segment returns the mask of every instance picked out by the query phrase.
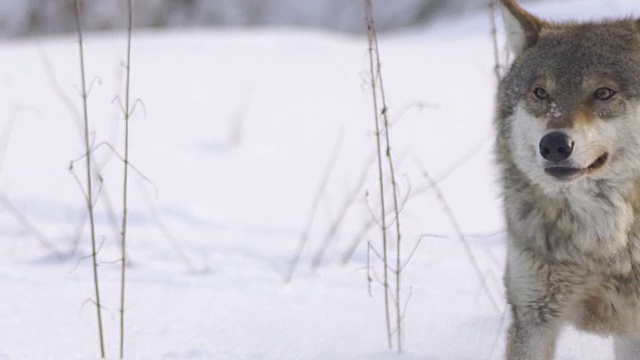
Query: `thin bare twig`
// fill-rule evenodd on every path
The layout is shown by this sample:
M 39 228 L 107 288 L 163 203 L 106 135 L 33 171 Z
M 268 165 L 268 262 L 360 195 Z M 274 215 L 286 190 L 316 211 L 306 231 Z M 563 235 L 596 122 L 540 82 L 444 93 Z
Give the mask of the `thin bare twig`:
M 84 132 L 83 119 L 78 109 L 74 104 L 73 100 L 64 90 L 55 74 L 54 68 L 50 60 L 42 46 L 38 46 L 38 49 L 45 74 L 48 78 L 51 89 L 68 111 L 77 129 L 81 142 L 84 142 Z M 106 190 L 101 193 L 103 201 L 103 205 L 106 209 L 110 220 L 113 224 L 117 224 L 115 213 L 111 204 L 111 200 Z M 76 235 L 72 238 L 71 247 L 71 255 L 77 250 L 85 224 L 87 218 L 83 218 L 77 228 Z M 94 177 L 100 177 L 101 170 L 110 160 L 109 155 L 103 159 L 94 158 L 92 162 Z M 112 128 L 112 133 L 111 138 L 115 139 L 117 135 L 117 123 Z M 84 159 L 84 155 L 74 162 Z M 79 179 L 75 180 L 80 184 Z
M 357 234 L 354 238 L 352 242 L 344 252 L 341 258 L 341 264 L 346 265 L 351 259 L 357 247 L 362 241 L 365 236 L 370 230 L 377 222 L 377 219 L 371 218 L 363 224 Z
M 108 148 L 114 156 L 115 156 L 122 162 L 127 164 L 129 168 L 135 172 L 139 177 L 153 187 L 157 197 L 159 190 L 155 183 L 150 179 L 130 161 L 125 162 L 125 158 L 117 152 L 117 150 L 109 142 L 103 142 L 93 147 L 93 153 L 97 153 L 96 152 L 103 147 Z M 71 161 L 69 169 L 73 171 L 74 164 L 86 158 L 86 154 L 85 154 Z
M 504 327 L 506 315 L 508 311 L 506 307 L 502 313 L 499 325 L 499 329 L 498 334 L 501 334 Z M 489 358 L 492 358 L 495 352 L 501 337 L 500 335 L 495 339 L 490 352 Z
M 161 233 L 174 249 L 178 257 L 185 265 L 191 273 L 206 272 L 207 268 L 198 269 L 190 259 L 186 252 L 180 247 L 176 238 L 162 220 L 158 211 L 152 203 L 152 198 L 140 183 L 140 192 L 143 196 L 143 199 L 149 211 L 152 220 L 156 225 Z
M 0 132 L 0 173 L 4 166 L 4 161 L 10 138 L 13 131 L 13 128 L 17 118 L 18 113 L 22 110 L 24 106 L 14 104 L 10 108 L 6 123 L 3 128 Z
M 367 267 L 367 286 L 369 297 L 372 297 L 372 291 L 371 284 L 373 280 L 371 276 L 370 254 L 371 250 L 371 245 L 370 241 L 368 242 L 367 243 L 367 257 L 366 261 Z
M 93 254 L 88 254 L 90 255 L 84 256 L 79 258 L 75 265 L 69 272 L 70 274 L 76 271 L 82 262 L 93 257 Z M 98 244 L 96 253 L 100 253 L 104 245 L 106 238 L 103 237 L 100 243 Z
M 73 100 L 63 89 L 55 74 L 55 72 L 50 60 L 42 47 L 40 45 L 38 48 L 44 71 L 54 92 L 67 109 L 72 116 L 74 118 L 78 133 L 82 140 L 84 136 L 83 120 L 82 116 L 75 105 Z
M 322 262 L 327 251 L 334 238 L 335 235 L 345 218 L 348 211 L 354 204 L 367 178 L 367 176 L 374 160 L 373 156 L 367 160 L 362 168 L 358 179 L 355 185 L 343 201 L 339 209 L 323 239 L 320 247 L 316 255 L 312 261 L 311 268 L 312 273 L 316 271 Z
M 376 63 L 374 59 L 376 54 L 374 47 L 377 47 L 377 42 L 375 38 L 375 26 L 373 16 L 373 8 L 371 0 L 364 0 L 367 26 L 370 75 L 370 83 L 372 92 L 374 115 L 377 152 L 380 195 L 381 209 L 382 213 L 381 220 L 381 228 L 383 247 L 383 277 L 385 316 L 385 320 L 387 332 L 388 347 L 391 349 L 393 345 L 392 340 L 389 295 L 388 253 L 385 198 L 383 166 L 380 121 L 380 115 L 378 103 L 378 88 L 376 79 L 380 72 L 376 70 Z M 386 112 L 386 108 L 383 108 L 383 112 Z
M 373 80 L 376 80 L 379 92 L 382 107 L 380 111 L 380 117 L 383 121 L 385 140 L 385 152 L 391 180 L 393 205 L 396 236 L 395 296 L 396 316 L 397 346 L 399 353 L 402 353 L 402 322 L 400 298 L 401 294 L 401 247 L 402 241 L 400 221 L 400 210 L 398 198 L 398 188 L 393 159 L 391 152 L 390 129 L 390 125 L 388 115 L 388 108 L 386 100 L 384 83 L 382 73 L 379 46 L 375 22 L 373 18 L 373 9 L 371 4 L 371 0 L 367 0 L 367 9 L 368 35 L 370 47 L 370 53 L 375 70 L 375 75 Z
M 402 270 L 408 265 L 411 260 L 415 255 L 418 249 L 422 242 L 425 238 L 445 238 L 445 236 L 438 235 L 432 234 L 424 234 L 420 236 L 420 237 L 414 246 L 414 247 L 408 256 L 401 268 Z
M 341 130 L 332 151 L 328 161 L 325 166 L 321 180 L 317 188 L 315 196 L 303 231 L 300 238 L 296 252 L 291 263 L 289 271 L 285 280 L 287 283 L 290 282 L 296 270 L 298 263 L 306 245 L 312 225 L 313 225 L 320 202 L 324 194 L 329 179 L 332 173 L 344 139 L 344 131 Z
M 401 109 L 391 116 L 390 117 L 391 121 L 389 125 L 392 128 L 401 120 L 403 116 L 411 110 L 415 109 L 421 111 L 427 108 L 432 109 L 436 109 L 438 105 L 428 103 L 418 100 L 413 101 L 404 105 Z
M 87 100 L 87 89 L 85 72 L 84 57 L 83 36 L 81 23 L 80 6 L 80 0 L 75 0 L 75 17 L 77 25 L 77 30 L 79 46 L 80 70 L 82 89 L 82 98 L 84 118 L 84 134 L 86 154 L 87 188 L 86 194 L 87 206 L 90 220 L 92 253 L 93 265 L 93 272 L 95 292 L 95 300 L 96 304 L 101 358 L 105 359 L 105 353 L 102 320 L 100 296 L 98 276 L 98 270 L 95 233 L 95 226 L 93 210 L 92 195 L 91 152 L 89 134 L 89 124 Z
M 128 182 L 129 158 L 129 122 L 131 114 L 130 105 L 130 91 L 131 69 L 131 50 L 132 28 L 133 22 L 132 5 L 131 0 L 127 0 L 128 18 L 127 44 L 126 67 L 125 104 L 124 118 L 125 122 L 124 149 L 123 190 L 123 212 L 121 232 L 121 285 L 120 308 L 120 359 L 124 358 L 125 318 L 124 314 L 125 310 L 125 292 L 126 270 L 127 266 L 126 255 L 127 226 Z
M 249 100 L 252 93 L 251 88 L 241 99 L 240 103 L 236 107 L 232 113 L 229 120 L 229 130 L 227 138 L 227 143 L 229 148 L 238 147 L 242 143 L 244 136 L 244 124 L 246 120 L 246 116 L 249 108 Z
M 358 246 L 362 240 L 373 227 L 380 224 L 372 209 L 367 200 L 367 207 L 371 216 L 361 226 L 359 230 L 353 238 L 351 243 L 343 253 L 341 257 L 341 264 L 346 265 L 350 261 Z M 410 193 L 408 192 L 403 201 L 402 209 L 405 206 L 409 199 Z M 368 200 L 368 192 L 366 196 Z M 387 226 L 391 226 L 388 223 Z
M 123 105 L 119 96 L 115 96 L 111 103 L 116 102 L 119 106 L 119 107 L 123 114 L 127 114 L 127 116 L 131 117 L 136 111 L 138 106 L 141 106 L 143 114 L 142 113 L 143 118 L 147 118 L 147 113 L 146 106 L 142 100 L 137 98 L 133 104 L 134 105 L 128 106 L 129 108 L 128 112 L 125 108 L 125 105 Z M 125 66 L 125 72 L 126 70 L 126 64 Z
M 501 75 L 500 57 L 497 36 L 497 29 L 495 17 L 496 17 L 495 10 L 495 0 L 488 0 L 489 4 L 489 11 L 491 27 L 491 34 L 493 46 L 494 54 L 494 60 L 495 62 L 494 67 L 494 71 L 497 82 L 500 82 L 502 76 Z
M 487 143 L 489 136 L 485 136 L 480 142 L 471 148 L 451 165 L 434 178 L 435 183 L 438 184 L 446 179 L 453 174 L 478 154 L 480 149 Z M 364 237 L 372 228 L 379 224 L 376 219 L 371 219 L 370 221 L 364 224 L 347 249 L 343 254 L 341 260 L 342 264 L 346 264 L 351 258 Z M 432 189 L 431 185 L 427 184 L 417 188 L 406 196 L 405 200 L 402 202 L 406 203 L 427 191 Z
M 439 187 L 423 165 L 419 161 L 417 164 L 426 180 L 433 189 L 450 221 L 459 239 L 462 244 L 468 258 L 473 267 L 475 272 L 479 279 L 482 288 L 495 311 L 499 314 L 501 311 L 496 300 L 488 287 L 477 260 L 454 214 Z
M 85 306 L 90 303 L 96 306 L 98 306 L 96 302 L 93 299 L 89 298 L 85 300 L 85 301 L 81 306 L 79 311 L 81 312 L 83 311 Z M 113 320 L 114 315 L 112 311 L 106 307 L 101 305 L 100 307 L 101 309 L 106 311 L 110 316 Z
M 60 260 L 64 257 L 62 252 L 60 252 L 52 242 L 30 222 L 28 218 L 17 209 L 4 193 L 0 193 L 0 205 L 20 223 L 24 228 L 26 230 L 34 236 L 42 246 L 47 250 L 53 252 Z
M 402 314 L 401 317 L 404 320 L 406 318 L 406 314 L 410 300 L 413 294 L 413 289 L 411 286 L 409 289 L 409 292 L 405 301 Z
M 383 255 L 381 255 L 379 251 L 372 245 L 371 244 L 370 248 L 372 252 L 378 259 L 378 260 L 383 261 Z

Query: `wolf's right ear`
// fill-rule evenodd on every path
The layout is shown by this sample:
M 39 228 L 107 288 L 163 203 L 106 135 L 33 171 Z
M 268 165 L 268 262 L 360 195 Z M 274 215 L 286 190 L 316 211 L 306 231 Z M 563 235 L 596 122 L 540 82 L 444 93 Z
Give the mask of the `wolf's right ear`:
M 511 50 L 517 55 L 523 51 L 535 45 L 537 41 L 542 28 L 548 26 L 548 24 L 525 11 L 515 0 L 501 0 L 503 17 L 506 29 L 508 44 Z

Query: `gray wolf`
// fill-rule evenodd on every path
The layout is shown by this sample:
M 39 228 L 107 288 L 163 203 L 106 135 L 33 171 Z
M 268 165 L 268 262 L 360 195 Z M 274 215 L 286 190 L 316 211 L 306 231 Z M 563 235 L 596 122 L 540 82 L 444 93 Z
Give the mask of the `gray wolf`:
M 553 359 L 558 332 L 567 324 L 591 332 L 614 337 L 614 351 L 617 359 L 640 359 L 640 21 L 631 19 L 582 23 L 555 23 L 542 20 L 527 12 L 513 0 L 501 0 L 509 47 L 515 55 L 513 63 L 499 85 L 495 123 L 496 133 L 496 154 L 508 234 L 505 288 L 513 319 L 508 332 L 507 359 Z

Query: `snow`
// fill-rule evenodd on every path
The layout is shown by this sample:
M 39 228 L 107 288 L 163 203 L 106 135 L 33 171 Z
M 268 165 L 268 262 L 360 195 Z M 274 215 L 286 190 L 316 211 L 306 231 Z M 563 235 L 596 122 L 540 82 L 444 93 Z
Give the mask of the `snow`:
M 374 281 L 370 297 L 367 288 L 367 240 L 379 249 L 380 235 L 370 228 L 346 265 L 340 263 L 344 252 L 378 211 L 377 168 L 371 160 L 374 148 L 366 40 L 360 37 L 300 29 L 153 31 L 134 34 L 131 97 L 138 100 L 131 124 L 131 161 L 136 170 L 130 173 L 128 272 L 126 316 L 126 359 L 497 359 L 504 356 L 505 327 L 510 322 L 503 295 L 502 278 L 505 241 L 493 165 L 491 120 L 495 83 L 487 18 L 479 15 L 451 23 L 381 38 L 383 70 L 392 123 L 392 149 L 398 168 L 400 192 L 412 194 L 401 214 L 404 259 L 425 234 L 404 272 L 402 298 L 408 305 L 405 321 L 405 356 L 398 357 L 386 347 L 382 287 Z M 98 347 L 88 233 L 82 192 L 69 169 L 70 161 L 82 157 L 77 39 L 66 37 L 0 42 L 0 203 L 4 208 L 0 215 L 0 359 L 97 359 Z M 89 110 L 95 154 L 103 180 L 97 205 L 100 281 L 108 358 L 117 358 L 119 294 L 119 226 L 121 214 L 121 163 L 104 142 L 121 151 L 123 142 L 120 102 L 123 91 L 125 37 L 121 32 L 87 36 L 86 63 L 91 88 Z M 557 357 L 564 359 L 603 359 L 611 356 L 610 340 L 569 330 L 562 334 Z M 341 146 L 295 275 L 290 283 L 284 282 L 335 143 Z M 498 310 L 494 309 L 435 191 L 428 188 L 422 167 L 437 181 L 469 244 L 491 296 L 497 300 Z M 533 8 L 545 12 L 587 17 L 610 8 L 595 1 L 576 15 L 571 6 L 548 2 Z M 310 268 L 320 246 L 338 217 L 343 218 L 316 273 Z M 633 9 L 629 1 L 617 1 L 619 17 Z M 83 184 L 84 162 L 74 162 L 73 172 Z M 44 239 L 65 255 L 60 257 L 40 244 Z M 342 217 L 343 203 L 355 193 L 355 200 Z M 381 262 L 372 255 L 372 263 L 378 277 Z M 367 177 L 362 187 L 358 181 L 364 171 Z

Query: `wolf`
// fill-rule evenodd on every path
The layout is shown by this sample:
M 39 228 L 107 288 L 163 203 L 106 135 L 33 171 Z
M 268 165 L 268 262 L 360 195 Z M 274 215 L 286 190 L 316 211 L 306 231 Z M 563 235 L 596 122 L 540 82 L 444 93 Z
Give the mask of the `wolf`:
M 513 319 L 508 331 L 506 359 L 553 359 L 558 332 L 566 325 L 614 338 L 614 352 L 617 359 L 640 359 L 640 21 L 632 19 L 558 23 L 543 20 L 527 12 L 513 0 L 501 0 L 508 45 L 515 57 L 498 88 L 495 124 L 496 135 L 495 150 L 508 237 L 505 277 L 506 295 Z

